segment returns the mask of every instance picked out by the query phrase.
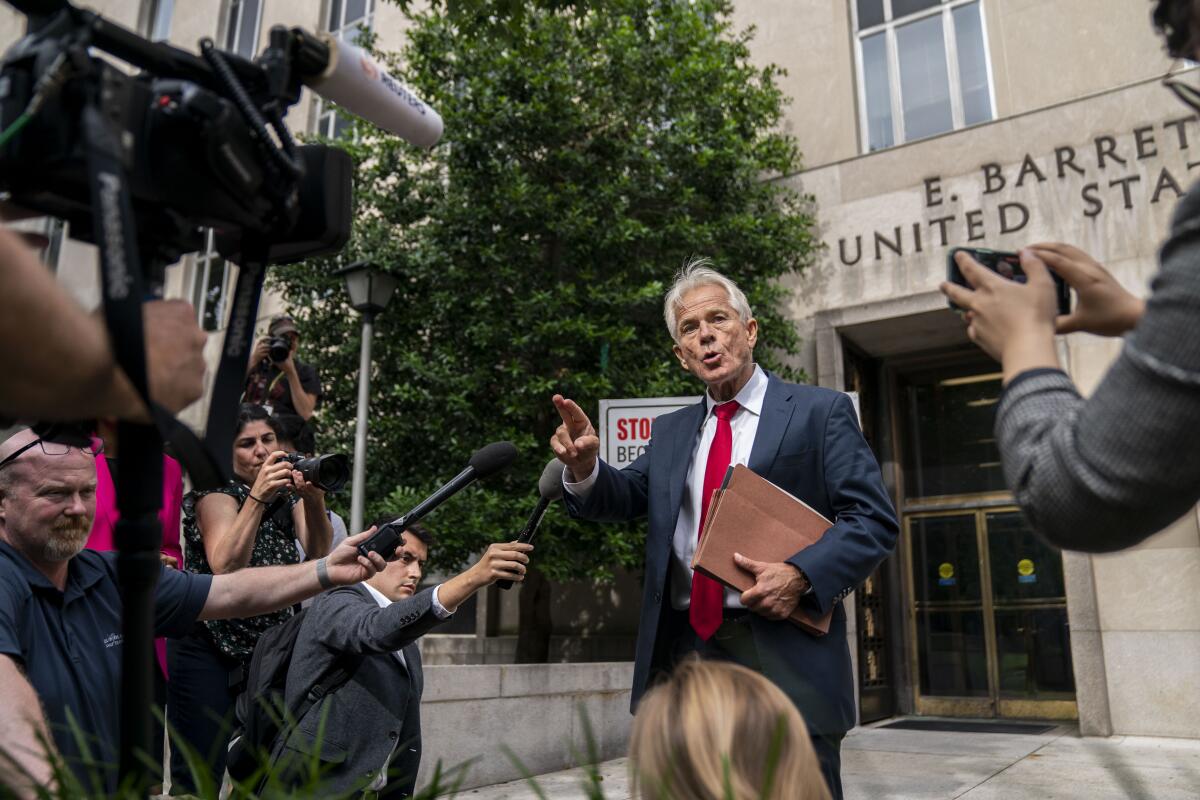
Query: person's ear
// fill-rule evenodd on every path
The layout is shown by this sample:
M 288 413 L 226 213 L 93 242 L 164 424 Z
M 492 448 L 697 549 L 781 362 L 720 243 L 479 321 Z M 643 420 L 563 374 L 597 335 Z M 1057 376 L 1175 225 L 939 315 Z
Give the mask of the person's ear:
M 678 344 L 674 344 L 672 350 L 684 371 L 690 371 L 687 363 L 683 356 L 682 348 Z
M 755 347 L 757 339 L 758 327 L 757 319 L 751 318 L 746 324 L 748 340 L 748 344 L 751 349 Z

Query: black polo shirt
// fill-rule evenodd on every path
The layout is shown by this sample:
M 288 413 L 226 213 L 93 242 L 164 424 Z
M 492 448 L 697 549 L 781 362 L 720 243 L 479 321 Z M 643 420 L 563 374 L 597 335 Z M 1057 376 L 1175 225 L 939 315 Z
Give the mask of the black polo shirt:
M 65 590 L 61 592 L 40 572 L 6 542 L 0 541 L 0 651 L 21 663 L 42 704 L 56 747 L 86 787 L 94 785 L 80 747 L 68 721 L 72 718 L 84 735 L 93 762 L 105 765 L 103 776 L 109 792 L 115 788 L 119 735 L 119 691 L 122 645 L 121 612 L 115 553 L 85 550 L 70 560 Z M 156 588 L 155 631 L 158 636 L 182 637 L 193 625 L 208 597 L 211 578 L 164 567 Z

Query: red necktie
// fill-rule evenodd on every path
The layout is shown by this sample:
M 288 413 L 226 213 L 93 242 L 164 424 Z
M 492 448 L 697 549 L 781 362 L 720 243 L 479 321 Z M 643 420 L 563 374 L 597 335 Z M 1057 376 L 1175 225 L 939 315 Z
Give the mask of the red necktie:
M 716 433 L 708 452 L 701 497 L 699 525 L 697 535 L 697 544 L 703 530 L 713 492 L 721 485 L 731 461 L 732 451 L 732 430 L 730 421 L 740 406 L 735 400 L 714 407 L 714 415 L 717 419 Z M 693 574 L 689 614 L 690 624 L 701 639 L 707 641 L 721 625 L 723 613 L 723 584 L 697 572 Z

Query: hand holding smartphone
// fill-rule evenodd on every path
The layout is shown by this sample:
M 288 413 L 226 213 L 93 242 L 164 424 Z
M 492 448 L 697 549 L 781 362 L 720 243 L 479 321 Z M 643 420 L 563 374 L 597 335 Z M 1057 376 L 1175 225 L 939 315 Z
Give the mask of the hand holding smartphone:
M 957 252 L 965 252 L 982 265 L 1005 278 L 1020 283 L 1025 283 L 1027 278 L 1017 253 L 1008 251 L 996 251 L 984 248 L 955 247 L 950 250 L 947 257 L 947 281 L 968 288 L 972 288 L 963 275 L 955 259 Z M 1068 315 L 1071 309 L 1070 290 L 1065 280 L 1052 270 L 1051 275 L 1054 282 L 1056 302 L 1059 315 Z M 956 310 L 962 310 L 950 300 L 950 307 Z

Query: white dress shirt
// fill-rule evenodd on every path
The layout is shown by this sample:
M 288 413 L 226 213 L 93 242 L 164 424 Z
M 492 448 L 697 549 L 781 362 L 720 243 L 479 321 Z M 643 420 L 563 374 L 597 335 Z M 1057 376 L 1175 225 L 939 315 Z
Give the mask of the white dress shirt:
M 702 427 L 698 432 L 684 489 L 681 506 L 672 540 L 671 580 L 671 603 L 676 610 L 684 610 L 689 607 L 693 571 L 690 566 L 697 544 L 701 498 L 708 453 L 716 433 L 717 420 L 712 411 L 718 403 L 706 392 L 707 413 Z M 733 439 L 730 465 L 747 464 L 757 431 L 768 382 L 767 375 L 756 364 L 751 377 L 734 398 L 740 405 L 730 422 Z M 568 482 L 569 474 L 564 471 L 564 488 L 575 496 L 586 497 L 598 477 L 599 465 L 598 460 L 592 474 L 578 482 Z M 724 602 L 725 608 L 743 608 L 739 592 L 725 588 Z

